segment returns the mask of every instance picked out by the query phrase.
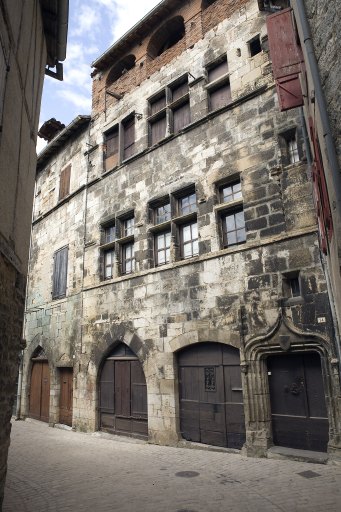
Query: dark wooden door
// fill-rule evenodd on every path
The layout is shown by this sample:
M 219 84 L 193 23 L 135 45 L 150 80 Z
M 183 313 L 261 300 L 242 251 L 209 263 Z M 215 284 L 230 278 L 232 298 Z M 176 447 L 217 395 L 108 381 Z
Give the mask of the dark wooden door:
M 138 437 L 147 438 L 148 434 L 147 395 L 146 383 L 142 367 L 138 359 L 124 360 L 117 358 L 108 358 L 105 362 L 101 373 L 100 382 L 100 423 L 101 429 L 107 431 L 118 434 L 133 435 Z
M 59 422 L 66 425 L 72 426 L 72 415 L 73 393 L 73 372 L 72 368 L 60 368 L 60 397 Z
M 327 448 L 329 430 L 323 383 L 320 359 L 318 353 L 305 353 L 301 354 L 272 356 L 268 358 L 268 372 L 272 419 L 273 440 L 276 445 L 301 449 L 320 451 L 326 452 Z
M 202 343 L 187 348 L 179 353 L 180 409 L 180 422 L 182 435 L 187 440 L 220 446 L 240 448 L 245 440 L 245 426 L 241 380 L 239 352 L 236 348 L 214 343 Z
M 29 416 L 40 421 L 48 422 L 49 420 L 50 385 L 50 373 L 48 363 L 47 361 L 34 361 L 32 367 L 30 391 L 29 408 Z

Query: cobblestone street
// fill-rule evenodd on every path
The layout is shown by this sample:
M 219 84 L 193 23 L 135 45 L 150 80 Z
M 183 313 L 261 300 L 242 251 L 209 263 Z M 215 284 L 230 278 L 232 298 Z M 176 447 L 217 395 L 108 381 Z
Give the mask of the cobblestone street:
M 4 512 L 100 511 L 153 511 L 181 512 L 236 511 L 269 512 L 322 511 L 335 512 L 341 510 L 341 467 L 296 462 L 246 458 L 237 454 L 181 448 L 173 448 L 150 445 L 141 441 L 96 434 L 83 434 L 49 427 L 45 424 L 33 421 L 13 422 L 7 481 L 5 493 Z

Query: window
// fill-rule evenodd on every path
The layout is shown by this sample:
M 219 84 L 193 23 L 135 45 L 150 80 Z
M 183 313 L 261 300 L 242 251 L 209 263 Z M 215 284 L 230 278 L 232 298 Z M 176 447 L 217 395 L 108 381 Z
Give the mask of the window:
M 199 254 L 198 245 L 198 234 L 197 221 L 186 224 L 180 226 L 180 233 L 181 255 L 184 260 L 185 259 L 190 258 Z
M 105 237 L 105 241 L 106 245 L 108 243 L 114 242 L 116 237 L 115 235 L 116 233 L 115 229 L 115 225 L 113 224 L 114 225 L 110 225 L 104 228 Z
M 198 240 L 197 209 L 196 195 L 194 187 L 176 193 L 168 197 L 158 200 L 150 205 L 151 219 L 153 226 L 150 230 L 153 241 L 153 245 L 154 263 L 156 267 L 170 262 L 172 257 L 176 259 L 185 259 L 190 258 L 199 254 Z
M 296 128 L 292 128 L 281 134 L 279 138 L 279 143 L 281 151 L 282 157 L 282 161 L 283 165 L 287 165 L 296 163 L 300 161 L 300 157 L 298 144 L 297 139 L 297 132 Z
M 156 264 L 157 266 L 165 264 L 170 262 L 170 251 L 171 235 L 171 231 L 166 231 L 155 235 L 155 248 Z
M 110 279 L 114 277 L 114 267 L 115 251 L 113 247 L 112 249 L 106 250 L 103 252 L 104 258 L 104 279 Z
M 134 154 L 135 150 L 135 117 L 131 117 L 122 123 L 123 129 L 123 160 L 127 159 Z
M 283 285 L 283 296 L 288 299 L 292 299 L 294 298 L 301 297 L 301 291 L 300 282 L 299 271 L 293 271 L 284 274 L 282 283 Z
M 109 131 L 104 134 L 105 141 L 104 154 L 105 170 L 108 170 L 112 169 L 118 165 L 124 160 L 134 155 L 136 147 L 135 146 L 135 114 L 131 114 L 119 124 L 114 127 Z
M 250 41 L 249 41 L 248 45 L 249 47 L 249 51 L 250 57 L 252 57 L 256 55 L 262 51 L 261 43 L 259 34 L 257 36 Z
M 105 169 L 108 170 L 118 165 L 119 161 L 119 129 L 117 125 L 115 128 L 106 134 L 105 139 Z
M 231 91 L 228 72 L 228 63 L 225 56 L 207 68 L 207 74 L 208 82 L 205 88 L 208 90 L 209 104 L 209 109 L 213 111 L 214 110 L 221 108 L 227 105 L 231 102 Z
M 190 111 L 189 98 L 188 79 L 186 75 L 179 80 L 165 88 L 165 89 L 149 100 L 149 139 L 150 145 L 154 145 L 163 139 L 169 134 L 173 133 L 177 133 L 190 123 Z
M 71 165 L 66 166 L 61 172 L 60 177 L 59 196 L 59 200 L 61 200 L 67 196 L 68 194 L 69 196 L 70 188 L 70 187 Z
M 123 220 L 122 225 L 123 223 L 123 237 L 132 236 L 133 236 L 134 230 L 134 217 L 133 217 Z
M 217 210 L 220 220 L 221 241 L 222 247 L 226 248 L 237 244 L 244 243 L 246 239 L 245 221 L 243 207 L 241 183 L 239 179 L 222 185 L 221 184 L 218 190 L 220 203 Z
M 54 254 L 53 282 L 52 293 L 52 299 L 64 298 L 66 294 L 67 280 L 68 252 L 68 246 L 58 249 Z
M 122 273 L 125 274 L 129 274 L 135 271 L 135 267 L 134 244 L 135 243 L 131 242 L 130 242 L 122 245 Z
M 298 148 L 297 142 L 295 137 L 290 139 L 287 142 L 288 150 L 289 160 L 291 164 L 295 163 L 299 161 L 299 157 Z
M 154 59 L 159 56 L 177 43 L 184 37 L 185 33 L 185 27 L 183 18 L 180 16 L 176 16 L 165 23 L 153 34 L 148 45 L 147 52 L 148 56 L 152 59 Z

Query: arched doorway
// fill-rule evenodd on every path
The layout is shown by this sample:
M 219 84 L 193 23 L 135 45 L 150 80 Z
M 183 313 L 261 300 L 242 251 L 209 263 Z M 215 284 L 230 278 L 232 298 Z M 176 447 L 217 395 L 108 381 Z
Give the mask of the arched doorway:
M 214 445 L 235 448 L 241 448 L 245 440 L 245 426 L 239 350 L 233 347 L 211 342 L 192 345 L 182 350 L 178 355 L 179 369 L 180 404 L 180 425 L 182 436 L 186 439 L 191 441 Z
M 148 434 L 147 397 L 147 393 L 146 382 L 142 366 L 137 357 L 130 349 L 129 347 L 122 343 L 115 348 L 106 359 L 101 371 L 99 385 L 99 397 L 100 429 L 111 433 L 129 435 L 136 437 L 147 438 Z
M 275 445 L 293 448 L 326 452 L 329 434 L 329 428 L 321 367 L 320 356 L 315 352 L 302 352 L 302 353 L 268 356 L 267 363 L 271 409 L 273 440 Z
M 32 358 L 32 364 L 30 388 L 29 403 L 29 416 L 40 421 L 49 422 L 50 387 L 50 372 L 47 358 L 41 346 L 34 354 Z

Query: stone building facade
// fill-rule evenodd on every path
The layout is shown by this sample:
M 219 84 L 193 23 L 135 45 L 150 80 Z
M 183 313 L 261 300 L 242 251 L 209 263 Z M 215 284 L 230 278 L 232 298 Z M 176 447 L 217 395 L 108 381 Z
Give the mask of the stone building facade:
M 0 0 L 0 178 L 1 182 L 0 193 L 0 508 L 1 508 L 7 464 L 7 456 L 10 439 L 10 422 L 16 390 L 16 380 L 18 372 L 18 358 L 24 346 L 23 339 L 23 326 L 26 283 L 36 165 L 36 140 L 44 73 L 47 66 L 49 74 L 53 74 L 53 68 L 57 65 L 61 79 L 62 67 L 61 61 L 65 59 L 68 1 L 64 0 L 58 3 L 58 7 L 49 5 L 51 2 L 37 0 L 28 2 Z
M 35 417 L 53 425 L 60 422 L 82 431 L 100 430 L 145 438 L 154 443 L 175 444 L 184 440 L 241 449 L 249 456 L 264 456 L 273 444 L 328 452 L 335 459 L 340 452 L 340 386 L 328 292 L 321 262 L 316 222 L 299 109 L 280 113 L 267 48 L 266 13 L 255 0 L 178 1 L 165 0 L 93 63 L 93 108 L 91 118 L 80 117 L 56 136 L 38 158 L 27 303 L 22 415 Z

